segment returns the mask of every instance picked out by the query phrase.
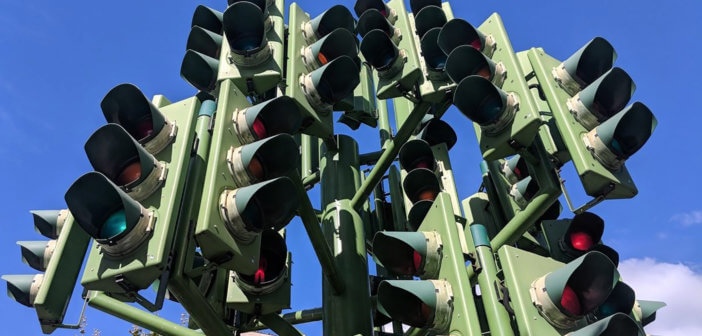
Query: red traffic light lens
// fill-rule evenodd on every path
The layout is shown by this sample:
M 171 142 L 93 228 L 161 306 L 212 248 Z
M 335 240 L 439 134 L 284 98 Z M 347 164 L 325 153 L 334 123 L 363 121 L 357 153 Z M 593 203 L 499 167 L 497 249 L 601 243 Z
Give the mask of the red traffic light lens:
M 257 118 L 256 118 L 253 124 L 253 130 L 258 139 L 263 139 L 267 137 L 267 131 L 265 126 L 261 119 Z
M 476 39 L 470 42 L 470 45 L 476 49 L 478 50 L 482 50 L 482 44 L 479 38 L 476 38 Z
M 594 245 L 593 238 L 588 234 L 584 232 L 572 232 L 570 235 L 570 240 L 571 244 L 576 250 L 583 251 L 587 251 Z
M 561 298 L 561 306 L 569 313 L 574 316 L 578 316 L 581 315 L 582 311 L 580 300 L 575 292 L 571 287 L 566 285 L 563 291 Z
M 320 52 L 319 54 L 318 52 L 318 58 L 321 64 L 324 65 L 328 63 L 328 60 L 326 56 Z
M 116 180 L 117 184 L 121 186 L 127 185 L 133 182 L 138 180 L 141 176 L 141 166 L 139 161 L 137 157 L 137 160 L 127 165 L 122 171 L 119 175 Z
M 417 273 L 420 269 L 422 260 L 422 256 L 417 251 L 413 251 L 413 262 L 414 270 L 413 274 L 417 274 Z
M 251 160 L 248 166 L 248 170 L 251 175 L 257 180 L 263 180 L 265 176 L 264 169 L 263 165 L 256 155 Z
M 257 286 L 258 285 L 262 283 L 265 282 L 266 278 L 266 271 L 268 267 L 268 265 L 267 261 L 265 257 L 260 257 L 259 262 L 259 266 L 257 270 L 254 275 L 254 282 Z
M 434 201 L 438 194 L 439 193 L 435 190 L 427 188 L 422 190 L 418 192 L 418 200 L 427 200 Z

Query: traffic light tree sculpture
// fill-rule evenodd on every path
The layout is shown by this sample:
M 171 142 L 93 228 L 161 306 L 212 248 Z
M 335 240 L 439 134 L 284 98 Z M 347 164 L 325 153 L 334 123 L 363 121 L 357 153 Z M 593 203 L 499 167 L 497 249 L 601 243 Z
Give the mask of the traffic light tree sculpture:
M 555 335 L 641 335 L 664 303 L 639 299 L 618 273 L 619 254 L 603 242 L 606 222 L 591 209 L 603 200 L 635 197 L 637 190 L 624 162 L 648 141 L 658 121 L 642 102 L 629 103 L 636 87 L 631 76 L 613 64 L 617 56 L 611 43 L 598 36 L 562 62 L 538 48 L 515 53 L 500 15 L 493 14 L 477 27 L 454 15 L 448 2 L 430 0 L 402 0 L 357 0 L 352 9 L 335 4 L 316 16 L 282 0 L 230 0 L 220 10 L 198 5 L 194 12 L 179 74 L 196 89 L 192 96 L 173 103 L 160 94 L 149 100 L 134 84 L 121 84 L 110 90 L 100 104 L 107 123 L 91 135 L 83 147 L 94 170 L 79 177 L 65 193 L 66 210 L 32 212 L 36 229 L 50 241 L 19 241 L 23 261 L 42 274 L 4 275 L 10 297 L 36 310 L 43 333 L 77 327 L 63 322 L 80 271 L 86 304 L 162 335 L 224 335 L 268 328 L 280 335 L 303 335 L 294 325 L 321 320 L 324 335 L 388 335 L 388 327 L 394 335 L 534 336 Z M 283 314 L 291 305 L 293 253 L 287 243 L 287 226 L 296 215 L 301 218 L 323 273 L 321 308 Z M 460 152 L 454 127 L 474 128 L 482 155 L 480 190 L 460 203 L 449 151 Z M 558 174 L 561 167 L 572 160 L 585 191 L 593 200 L 575 209 L 565 193 L 570 215 L 564 213 L 558 198 L 566 191 Z M 380 150 L 360 154 L 357 138 L 335 132 L 334 112 L 342 112 L 338 121 L 354 131 L 363 125 L 379 129 Z M 187 327 L 153 315 L 168 298 L 178 303 L 191 315 Z M 440 118 L 446 113 L 462 113 L 466 123 L 450 126 Z M 320 183 L 321 203 L 313 205 L 311 192 Z M 374 260 L 378 275 L 369 277 L 368 258 Z M 146 288 L 156 288 L 155 300 L 146 299 Z

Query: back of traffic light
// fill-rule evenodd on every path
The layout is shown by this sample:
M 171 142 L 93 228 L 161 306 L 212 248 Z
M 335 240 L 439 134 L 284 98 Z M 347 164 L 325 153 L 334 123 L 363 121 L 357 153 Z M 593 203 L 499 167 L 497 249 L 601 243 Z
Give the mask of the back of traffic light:
M 333 130 L 331 113 L 335 105 L 345 99 L 355 96 L 354 91 L 361 81 L 359 75 L 361 65 L 359 60 L 355 33 L 355 21 L 347 8 L 340 5 L 334 6 L 313 19 L 294 2 L 289 9 L 289 28 L 287 42 L 288 58 L 285 95 L 294 99 L 302 115 L 302 128 L 303 133 L 330 140 Z M 368 87 L 366 82 L 362 87 Z
M 620 68 L 612 68 L 616 55 L 610 43 L 601 38 L 595 38 L 565 61 L 561 62 L 549 56 L 541 49 L 529 50 L 528 57 L 551 110 L 557 127 L 587 194 L 599 201 L 606 199 L 630 198 L 636 195 L 638 191 L 624 163 L 627 159 L 641 148 L 651 135 L 657 123 L 656 119 L 651 112 L 644 104 L 636 102 L 624 108 L 631 97 L 634 87 L 633 80 Z
M 216 115 L 218 121 L 214 126 L 211 146 L 209 152 L 202 198 L 195 233 L 195 238 L 205 258 L 223 268 L 250 275 L 257 271 L 261 246 L 261 232 L 270 229 L 279 230 L 291 220 L 297 205 L 295 185 L 286 175 L 298 165 L 298 148 L 294 140 L 289 134 L 299 130 L 301 119 L 297 106 L 290 97 L 281 96 L 253 106 L 248 102 L 245 95 L 228 79 L 221 83 Z
M 124 301 L 137 301 L 149 309 L 158 309 L 162 297 L 157 297 L 157 303 L 150 302 L 137 292 L 150 286 L 157 279 L 165 277 L 175 229 L 175 223 L 183 191 L 194 135 L 192 131 L 200 102 L 196 97 L 173 103 L 158 95 L 153 104 L 132 84 L 124 84 L 113 88 L 100 103 L 108 123 L 94 133 L 85 145 L 86 153 L 95 171 L 85 174 L 73 183 L 65 195 L 66 202 L 77 224 L 97 242 L 91 251 L 81 283 L 86 289 L 104 291 Z M 165 280 L 160 291 L 165 294 Z
M 473 122 L 484 160 L 497 160 L 516 153 L 530 145 L 536 135 L 541 122 L 531 95 L 524 79 L 525 75 L 521 70 L 501 19 L 498 14 L 494 14 L 477 29 L 462 19 L 455 19 L 448 22 L 442 28 L 438 37 L 438 45 L 448 56 L 445 67 L 448 75 L 457 85 L 453 94 L 453 104 Z
M 47 241 L 18 242 L 22 249 L 23 262 L 43 273 L 28 275 L 3 275 L 2 278 L 7 281 L 7 294 L 19 303 L 35 309 L 41 326 L 42 332 L 46 334 L 52 333 L 58 328 L 72 328 L 63 321 L 83 262 L 90 238 L 75 222 L 73 216 L 66 210 L 40 210 L 32 211 L 35 229 L 44 236 L 53 240 Z

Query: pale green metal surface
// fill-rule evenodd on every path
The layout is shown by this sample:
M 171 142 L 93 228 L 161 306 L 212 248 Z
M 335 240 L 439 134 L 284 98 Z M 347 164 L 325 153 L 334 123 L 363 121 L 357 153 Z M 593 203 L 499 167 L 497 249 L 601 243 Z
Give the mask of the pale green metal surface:
M 112 258 L 104 255 L 100 246 L 94 243 L 90 249 L 90 253 L 81 282 L 86 289 L 106 291 L 115 294 L 126 293 L 125 289 L 118 285 L 115 281 L 117 276 L 123 277 L 126 283 L 137 289 L 144 289 L 150 286 L 162 273 L 168 261 L 168 257 L 173 243 L 179 206 L 183 193 L 189 160 L 188 160 L 194 137 L 193 131 L 200 104 L 197 98 L 193 97 L 160 108 L 161 113 L 178 126 L 178 132 L 173 143 L 155 156 L 157 160 L 165 162 L 168 170 L 167 178 L 162 187 L 147 199 L 140 202 L 144 207 L 155 212 L 156 221 L 152 236 L 134 252 L 125 258 Z
M 563 135 L 563 139 L 587 194 L 594 197 L 600 196 L 609 199 L 632 198 L 639 193 L 625 165 L 618 171 L 611 171 L 606 168 L 594 158 L 583 142 L 583 137 L 587 131 L 571 114 L 566 105 L 566 100 L 571 97 L 560 87 L 551 74 L 551 69 L 559 65 L 559 61 L 546 54 L 542 49 L 532 48 L 528 55 L 540 84 L 544 91 L 558 128 L 559 132 Z
M 104 312 L 140 326 L 164 336 L 202 336 L 203 333 L 193 330 L 187 328 L 150 313 L 143 311 L 110 297 L 103 293 L 99 292 L 89 292 L 89 305 Z
M 56 248 L 45 271 L 43 280 L 33 304 L 42 328 L 42 332 L 46 334 L 51 333 L 63 323 L 67 308 L 83 262 L 90 238 L 77 224 L 69 214 L 57 239 Z
M 227 189 L 234 189 L 238 187 L 229 171 L 226 160 L 227 152 L 231 146 L 237 147 L 240 145 L 234 125 L 231 121 L 235 111 L 249 107 L 250 105 L 243 93 L 230 80 L 226 80 L 221 83 L 216 116 L 216 121 L 212 137 L 212 143 L 209 154 L 206 174 L 203 191 L 204 196 L 200 204 L 200 208 L 195 231 L 195 238 L 202 251 L 204 257 L 222 267 L 229 269 L 235 269 L 246 274 L 252 274 L 257 270 L 260 241 L 260 234 L 248 245 L 240 244 L 230 235 L 220 214 L 219 198 L 222 192 Z
M 327 243 L 331 246 L 335 263 L 343 274 L 345 289 L 340 295 L 335 295 L 328 281 L 324 279 L 322 288 L 324 316 L 323 329 L 325 335 L 370 335 L 372 331 L 372 320 L 364 225 L 359 215 L 348 200 L 360 186 L 360 175 L 358 157 L 358 146 L 353 138 L 343 135 L 337 135 L 338 151 L 332 151 L 327 149 L 320 164 L 322 175 L 321 191 L 324 210 L 322 226 Z
M 428 232 L 435 231 L 440 234 L 443 245 L 443 254 L 438 279 L 449 281 L 453 292 L 453 311 L 448 334 L 452 335 L 473 336 L 481 335 L 480 325 L 472 291 L 472 287 L 468 275 L 465 271 L 465 262 L 463 256 L 461 238 L 463 234 L 463 226 L 456 220 L 450 194 L 443 192 L 438 195 L 429 212 L 420 226 L 418 231 Z
M 272 51 L 272 57 L 261 65 L 255 67 L 239 66 L 229 62 L 228 57 L 230 50 L 229 44 L 224 40 L 220 53 L 220 65 L 218 77 L 218 81 L 231 80 L 240 90 L 248 95 L 249 91 L 247 84 L 247 80 L 251 80 L 253 84 L 254 93 L 260 95 L 276 87 L 283 80 L 284 56 L 284 49 L 283 45 L 285 27 L 284 16 L 285 0 L 275 0 L 272 5 L 267 7 L 269 15 L 272 20 L 272 28 L 265 34 Z
M 489 135 L 482 131 L 478 123 L 473 123 L 484 159 L 489 161 L 499 159 L 517 153 L 514 147 L 525 147 L 530 145 L 537 133 L 541 120 L 526 83 L 524 74 L 518 62 L 510 41 L 508 37 L 501 18 L 498 14 L 494 13 L 477 29 L 486 35 L 492 35 L 496 42 L 496 49 L 491 59 L 496 62 L 503 62 L 507 70 L 507 76 L 501 89 L 507 92 L 515 93 L 519 100 L 519 108 L 512 123 L 503 131 L 495 135 Z M 514 145 L 509 144 L 513 141 Z
M 187 275 L 192 269 L 195 247 L 195 243 L 191 231 L 199 213 L 200 202 L 196 201 L 201 198 L 203 189 L 208 156 L 212 137 L 208 129 L 212 120 L 212 114 L 217 109 L 213 101 L 204 101 L 201 106 L 195 129 L 198 145 L 197 149 L 191 157 L 181 210 L 181 214 L 178 219 L 178 223 L 174 247 L 174 259 L 171 276 L 168 283 L 168 289 L 190 315 L 190 319 L 200 326 L 203 331 L 209 335 L 225 335 L 229 333 L 229 329 L 218 316 L 220 311 L 216 310 Z
M 508 246 L 504 246 L 498 252 L 500 262 L 504 276 L 505 284 L 509 291 L 520 336 L 551 336 L 562 335 L 551 326 L 545 319 L 543 319 L 532 302 L 529 291 L 532 281 L 564 265 L 559 262 Z

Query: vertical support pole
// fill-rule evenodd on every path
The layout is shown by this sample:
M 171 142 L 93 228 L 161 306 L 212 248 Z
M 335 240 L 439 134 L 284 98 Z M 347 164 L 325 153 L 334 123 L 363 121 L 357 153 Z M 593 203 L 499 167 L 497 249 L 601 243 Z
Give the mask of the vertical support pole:
M 324 311 L 323 328 L 325 335 L 372 335 L 372 317 L 364 230 L 364 226 L 359 215 L 351 205 L 348 199 L 352 197 L 360 185 L 360 178 L 358 146 L 353 138 L 343 135 L 336 136 L 337 150 L 325 150 L 320 166 L 321 174 L 322 203 L 325 207 L 322 227 L 327 243 L 331 246 L 335 261 L 342 274 L 347 289 L 340 295 L 335 295 L 328 280 L 323 279 L 323 307 Z
M 192 243 L 191 232 L 198 215 L 199 203 L 192 198 L 199 198 L 202 192 L 211 138 L 210 128 L 213 115 L 217 107 L 213 100 L 206 100 L 202 102 L 196 125 L 196 144 L 189 166 L 184 195 L 181 205 L 181 212 L 177 221 L 178 225 L 174 247 L 174 261 L 172 273 L 168 285 L 169 289 L 192 318 L 202 329 L 207 335 L 226 335 L 231 333 L 218 314 L 199 290 L 197 286 L 187 277 L 186 273 L 192 264 L 192 259 L 195 248 Z
M 499 288 L 498 284 L 497 269 L 486 228 L 480 224 L 472 224 L 470 227 L 471 236 L 476 247 L 476 254 L 481 270 L 477 277 L 480 288 L 483 304 L 491 336 L 515 336 L 511 326 L 510 316 L 500 301 L 498 292 Z
M 300 174 L 302 177 L 304 179 L 313 174 L 318 170 L 319 166 L 318 138 L 316 137 L 304 134 L 300 134 L 301 156 L 301 167 Z

